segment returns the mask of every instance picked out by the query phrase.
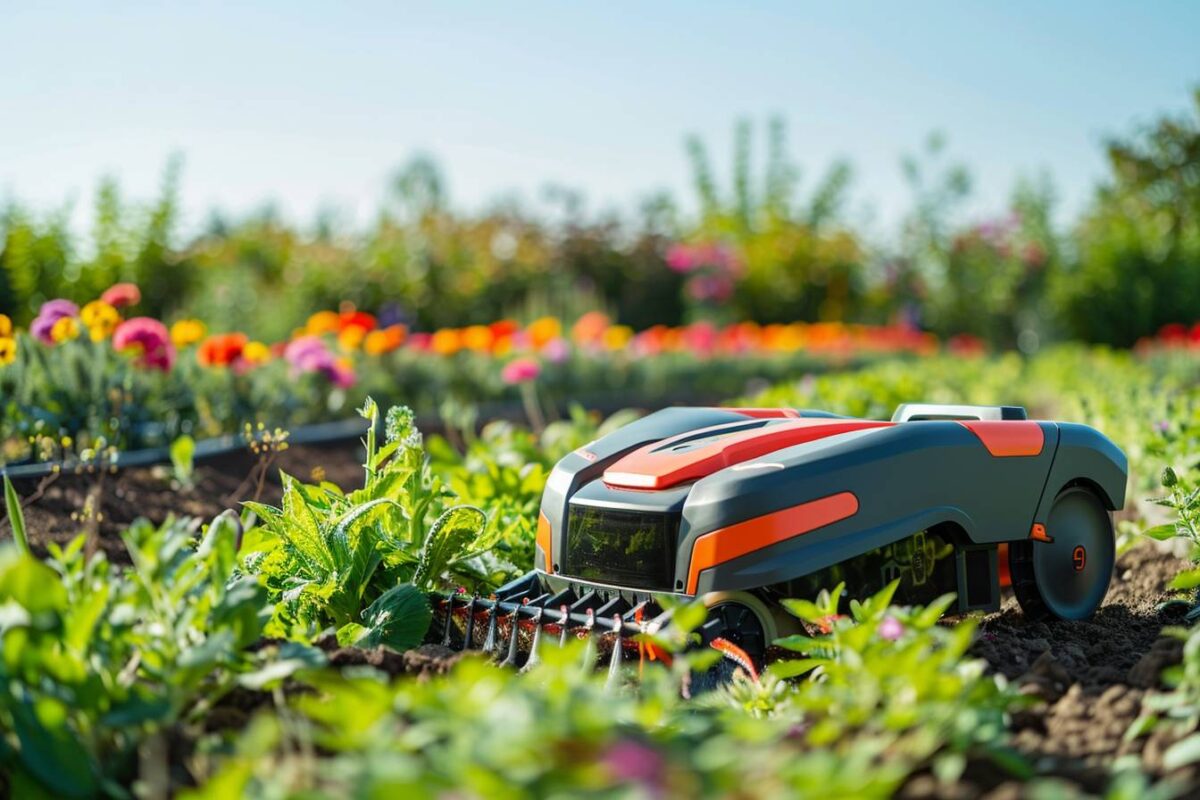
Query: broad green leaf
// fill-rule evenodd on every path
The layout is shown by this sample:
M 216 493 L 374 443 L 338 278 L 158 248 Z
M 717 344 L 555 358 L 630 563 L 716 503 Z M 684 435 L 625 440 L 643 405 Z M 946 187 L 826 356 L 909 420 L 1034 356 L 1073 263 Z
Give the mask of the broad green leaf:
M 269 688 L 300 671 L 324 666 L 327 662 L 325 655 L 321 650 L 294 642 L 288 642 L 281 646 L 271 659 L 254 671 L 239 675 L 236 682 L 243 687 L 258 691 Z
M 385 592 L 363 612 L 364 621 L 370 632 L 359 644 L 368 647 L 383 645 L 400 652 L 414 648 L 422 642 L 432 620 L 432 613 L 426 594 L 412 584 L 401 584 Z
M 786 679 L 805 675 L 817 668 L 828 663 L 826 659 L 784 659 L 772 663 L 768 668 L 769 672 L 779 678 Z
M 457 555 L 469 549 L 470 544 L 486 529 L 487 517 L 480 509 L 470 506 L 457 506 L 444 512 L 433 525 L 424 545 L 418 567 L 413 582 L 420 586 L 431 588 L 449 566 Z
M 1189 590 L 1200 586 L 1200 568 L 1193 568 L 1184 570 L 1175 576 L 1169 585 L 1170 588 L 1180 590 Z
M 1177 529 L 1174 523 L 1164 524 L 1155 526 L 1143 531 L 1142 535 L 1155 540 L 1161 541 L 1171 539 L 1178 535 Z
M 98 789 L 96 766 L 85 749 L 65 724 L 66 709 L 57 701 L 44 698 L 37 707 L 29 703 L 19 703 L 11 707 L 13 730 L 20 743 L 20 759 L 30 774 L 60 797 L 87 798 L 94 796 Z

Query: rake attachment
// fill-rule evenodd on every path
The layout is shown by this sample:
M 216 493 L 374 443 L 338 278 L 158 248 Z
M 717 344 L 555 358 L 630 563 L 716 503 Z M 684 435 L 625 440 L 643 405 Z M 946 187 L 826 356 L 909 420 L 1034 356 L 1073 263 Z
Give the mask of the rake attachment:
M 504 666 L 527 669 L 537 664 L 539 648 L 546 645 L 542 640 L 548 636 L 562 647 L 572 638 L 589 640 L 592 644 L 586 657 L 593 666 L 598 659 L 608 656 L 610 675 L 617 673 L 626 649 L 642 655 L 647 647 L 634 639 L 640 633 L 658 631 L 671 617 L 649 596 L 631 598 L 628 594 L 576 587 L 553 592 L 546 587 L 537 573 L 532 573 L 502 587 L 490 597 L 462 594 L 436 595 L 431 598 L 434 614 L 434 640 L 453 650 L 479 650 L 490 655 Z

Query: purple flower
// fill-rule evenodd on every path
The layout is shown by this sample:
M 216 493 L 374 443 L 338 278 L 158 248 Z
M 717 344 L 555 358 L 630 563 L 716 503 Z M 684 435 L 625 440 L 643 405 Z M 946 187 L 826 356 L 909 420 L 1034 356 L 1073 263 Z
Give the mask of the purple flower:
M 894 641 L 900 638 L 903 634 L 905 629 L 903 624 L 898 620 L 891 616 L 887 616 L 880 624 L 878 631 L 879 635 L 885 640 Z
M 60 320 L 67 317 L 76 317 L 79 313 L 79 306 L 69 301 L 61 298 L 48 301 L 41 306 L 37 316 L 30 325 L 30 331 L 33 336 L 43 343 L 50 344 L 54 343 L 51 332 L 55 324 Z
M 1165 420 L 1160 420 L 1154 424 L 1154 429 L 1161 434 L 1165 434 L 1169 431 L 1170 425 L 1169 421 Z

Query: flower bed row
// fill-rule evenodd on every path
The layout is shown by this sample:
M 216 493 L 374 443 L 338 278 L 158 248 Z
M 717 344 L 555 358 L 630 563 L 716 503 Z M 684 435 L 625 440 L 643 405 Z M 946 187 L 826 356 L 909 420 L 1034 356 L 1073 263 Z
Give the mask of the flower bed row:
M 266 343 L 241 332 L 211 332 L 201 319 L 166 322 L 135 314 L 140 294 L 132 284 L 119 284 L 81 307 L 63 298 L 45 302 L 27 332 L 15 330 L 8 319 L 0 315 L 0 464 L 53 458 L 64 447 L 89 451 L 163 446 L 179 435 L 212 436 L 236 432 L 245 421 L 287 426 L 344 418 L 369 394 L 385 402 L 405 402 L 424 414 L 464 410 L 483 402 L 524 402 L 527 408 L 557 408 L 579 399 L 602 403 L 609 398 L 652 404 L 675 400 L 714 401 L 790 375 L 861 363 L 891 354 L 928 355 L 942 349 L 931 335 L 907 328 L 818 324 L 762 325 L 742 323 L 719 327 L 707 323 L 633 331 L 594 311 L 568 325 L 550 316 L 522 325 L 510 320 L 423 333 L 351 307 L 315 313 L 286 341 Z

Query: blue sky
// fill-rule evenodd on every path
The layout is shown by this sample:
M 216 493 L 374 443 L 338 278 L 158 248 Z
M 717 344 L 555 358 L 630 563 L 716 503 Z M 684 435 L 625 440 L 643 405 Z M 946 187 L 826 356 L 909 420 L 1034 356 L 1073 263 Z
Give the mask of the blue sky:
M 170 152 L 186 156 L 183 195 L 189 221 L 199 223 L 212 205 L 243 213 L 274 199 L 287 217 L 305 222 L 321 204 L 335 205 L 350 219 L 366 221 L 379 206 L 389 173 L 417 149 L 441 160 L 455 205 L 474 209 L 503 194 L 535 201 L 547 182 L 582 189 L 594 208 L 628 208 L 654 189 L 669 189 L 692 201 L 682 138 L 694 132 L 708 140 L 720 175 L 727 174 L 734 119 L 781 114 L 790 124 L 791 153 L 810 180 L 838 156 L 855 164 L 854 219 L 887 230 L 906 208 L 909 196 L 897 163 L 935 128 L 948 135 L 951 154 L 971 165 L 976 179 L 975 210 L 1000 208 L 1018 174 L 1050 170 L 1060 190 L 1065 215 L 1080 206 L 1103 167 L 1102 141 L 1162 112 L 1183 110 L 1200 78 L 1200 3 L 913 2 L 880 4 L 638 2 L 392 3 L 317 4 L 295 1 L 257 4 L 6 3 L 0 17 L 0 191 L 47 210 L 72 200 L 83 225 L 97 178 L 115 174 L 134 198 L 152 195 Z

